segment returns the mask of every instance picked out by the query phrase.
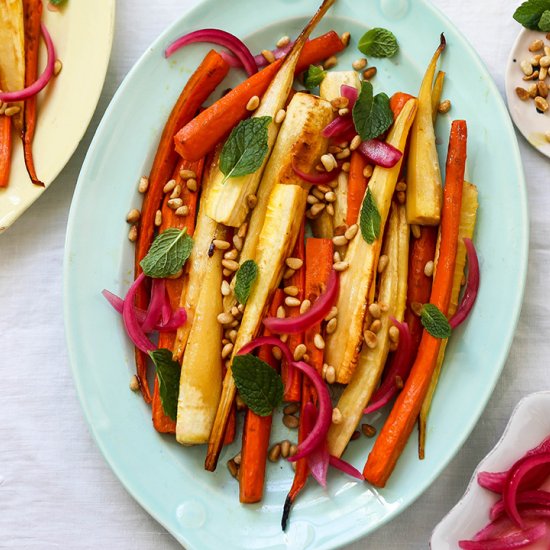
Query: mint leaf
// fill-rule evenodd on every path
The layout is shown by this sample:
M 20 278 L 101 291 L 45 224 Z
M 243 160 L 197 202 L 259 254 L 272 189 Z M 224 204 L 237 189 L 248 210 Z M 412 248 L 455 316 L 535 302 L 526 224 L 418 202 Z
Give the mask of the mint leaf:
M 67 2 L 67 0 L 49 0 L 49 3 L 55 6 L 59 6 Z
M 385 57 L 392 57 L 398 53 L 399 46 L 396 38 L 392 32 L 383 28 L 373 28 L 364 34 L 359 41 L 358 46 L 359 51 L 368 56 L 376 57 L 380 58 Z
M 254 117 L 241 121 L 232 131 L 223 147 L 220 158 L 220 170 L 226 176 L 226 180 L 231 177 L 238 177 L 253 173 L 260 168 L 268 151 L 268 132 L 267 128 L 273 118 L 266 116 L 262 117 Z
M 361 207 L 360 218 L 359 222 L 360 224 L 361 233 L 364 239 L 368 244 L 372 244 L 380 235 L 381 217 L 371 191 L 367 187 L 367 191 Z
M 393 113 L 389 105 L 389 97 L 384 93 L 380 93 L 373 97 L 373 88 L 371 83 L 367 81 L 362 81 L 358 98 L 352 110 L 352 115 L 356 131 L 360 136 L 363 141 L 375 138 L 381 135 L 390 127 L 393 122 Z
M 434 304 L 428 303 L 421 308 L 421 320 L 422 324 L 429 334 L 436 338 L 447 339 L 451 334 L 451 327 L 445 315 Z
M 232 365 L 232 374 L 239 392 L 240 396 L 248 407 L 256 414 L 260 416 L 269 416 L 275 408 L 282 402 L 283 394 L 283 384 L 281 378 L 274 369 L 264 362 L 253 355 L 249 354 L 235 356 Z
M 320 67 L 311 64 L 304 74 L 304 87 L 309 90 L 313 89 L 319 86 L 325 77 L 327 72 Z
M 161 348 L 148 353 L 155 364 L 157 377 L 159 382 L 159 390 L 162 406 L 165 414 L 175 421 L 177 417 L 177 408 L 181 367 L 178 362 L 173 360 L 172 352 L 169 349 Z
M 242 304 L 246 304 L 254 283 L 257 277 L 258 271 L 258 267 L 254 260 L 246 260 L 239 268 L 236 275 L 235 292 L 238 301 Z
M 148 253 L 140 263 L 145 275 L 155 278 L 164 278 L 176 274 L 182 267 L 190 255 L 193 247 L 193 239 L 187 234 L 186 229 L 180 230 L 173 228 L 169 228 L 157 236 L 153 242 Z
M 527 28 L 533 30 L 539 30 L 539 22 L 544 12 L 550 9 L 550 0 L 527 0 L 518 7 L 513 15 L 513 18 L 522 25 Z
M 538 26 L 541 31 L 546 32 L 550 32 L 550 9 L 544 11 L 539 21 Z

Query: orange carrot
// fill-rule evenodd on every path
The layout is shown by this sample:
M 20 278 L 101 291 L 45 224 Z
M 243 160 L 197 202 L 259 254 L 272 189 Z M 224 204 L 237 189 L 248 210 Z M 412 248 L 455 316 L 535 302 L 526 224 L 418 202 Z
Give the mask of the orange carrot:
M 333 265 L 333 242 L 329 239 L 307 238 L 305 248 L 305 295 L 313 303 L 325 291 Z M 309 473 L 307 458 L 296 461 L 296 470 L 293 483 L 285 501 L 282 519 L 282 528 L 285 530 L 292 504 L 306 484 Z M 321 331 L 320 323 L 306 330 L 305 341 L 310 365 L 314 367 L 321 375 L 324 361 L 324 350 L 318 349 L 313 342 L 315 335 Z M 308 378 L 304 376 L 302 388 L 302 404 L 301 408 L 302 414 L 306 404 L 310 402 L 317 403 L 317 395 Z M 300 443 L 308 434 L 304 433 L 304 424 L 300 422 L 298 437 Z
M 180 130 L 175 137 L 175 146 L 178 153 L 184 158 L 191 160 L 202 158 L 227 136 L 237 123 L 251 114 L 246 108 L 248 101 L 254 96 L 262 97 L 284 60 L 279 59 L 261 71 L 251 76 L 217 101 Z M 344 46 L 338 34 L 331 31 L 306 43 L 299 58 L 296 70 L 296 74 L 300 73 L 312 64 L 319 62 L 342 50 Z
M 11 118 L 4 115 L 0 115 L 0 188 L 4 188 L 8 186 L 10 173 L 11 163 L 12 142 L 11 123 Z
M 207 55 L 193 75 L 189 79 L 172 110 L 165 125 L 153 163 L 149 179 L 149 187 L 143 202 L 141 213 L 139 235 L 136 243 L 135 264 L 135 272 L 136 278 L 141 272 L 140 261 L 145 257 L 152 243 L 155 227 L 154 223 L 156 212 L 161 206 L 164 185 L 168 182 L 176 167 L 179 158 L 173 148 L 173 138 L 178 128 L 193 118 L 201 105 L 214 90 L 227 74 L 229 66 L 218 53 L 212 50 Z M 135 357 L 138 377 L 142 394 L 146 402 L 151 403 L 151 396 L 147 381 L 147 355 L 136 349 Z M 146 286 L 142 285 L 136 294 L 136 306 L 145 309 L 148 304 L 148 291 Z
M 43 7 L 42 0 L 24 0 L 23 4 L 24 8 L 25 57 L 25 86 L 29 86 L 36 81 L 38 74 L 38 60 L 41 31 L 40 27 Z M 24 153 L 24 159 L 27 170 L 33 184 L 44 186 L 43 182 L 40 181 L 36 173 L 33 156 L 32 147 L 36 124 L 37 108 L 37 96 L 35 95 L 25 100 L 24 104 L 22 138 Z
M 400 113 L 405 104 L 411 99 L 415 97 L 411 95 L 403 92 L 394 93 L 390 99 L 390 107 L 395 117 L 397 117 Z
M 182 169 L 195 171 L 197 184 L 201 182 L 204 164 L 203 160 L 193 163 L 182 160 L 175 169 L 173 176 L 177 185 L 181 186 L 182 191 L 180 197 L 185 205 L 189 206 L 189 212 L 187 216 L 177 216 L 174 210 L 168 206 L 169 194 L 165 196 L 162 207 L 162 223 L 159 229 L 160 233 L 169 228 L 186 229 L 188 234 L 192 235 L 194 231 L 196 213 L 198 201 L 198 191 L 191 192 L 179 174 Z M 155 377 L 154 389 L 152 401 L 152 414 L 153 424 L 156 430 L 162 433 L 175 433 L 176 422 L 165 414 L 160 398 L 158 379 Z M 178 307 L 184 282 L 183 276 L 178 279 L 166 279 L 166 289 L 170 299 L 170 303 L 174 311 Z M 174 345 L 176 332 L 162 332 L 159 336 L 158 347 L 172 350 Z
M 417 356 L 404 388 L 398 397 L 368 458 L 363 471 L 366 480 L 378 487 L 384 487 L 394 468 L 410 436 L 428 390 L 436 364 L 442 340 L 434 337 L 424 330 Z M 438 265 L 431 292 L 430 302 L 439 308 L 443 314 L 447 314 L 451 296 L 458 243 L 458 236 L 466 156 L 467 130 L 465 121 L 453 121 L 451 131 L 446 167 L 446 174 L 441 222 L 441 238 Z
M 407 288 L 407 308 L 405 314 L 405 319 L 410 331 L 414 350 L 418 349 L 422 336 L 423 328 L 420 318 L 413 310 L 423 304 L 429 301 L 432 287 L 432 277 L 427 277 L 424 272 L 425 265 L 429 261 L 433 261 L 435 257 L 435 253 L 438 229 L 436 226 L 424 226 L 420 228 L 421 234 L 419 238 L 413 240 L 410 252 Z
M 284 401 L 296 402 L 300 401 L 301 395 L 302 378 L 301 373 L 295 369 L 292 373 L 292 380 L 288 380 L 290 368 L 286 361 L 282 361 L 281 374 L 285 388 Z M 305 268 L 303 267 L 296 271 L 297 272 L 284 283 L 289 286 L 295 286 L 298 290 L 297 298 L 301 301 L 304 299 L 305 275 Z M 300 259 L 305 262 L 305 224 L 303 222 L 291 256 Z M 299 345 L 303 343 L 303 333 L 297 333 L 289 335 L 288 345 L 291 353 L 294 353 L 295 348 Z M 287 317 L 297 317 L 300 313 L 300 306 L 286 306 L 287 313 Z
M 230 445 L 234 441 L 236 434 L 236 414 L 237 410 L 236 407 L 236 403 L 233 403 L 228 419 L 225 433 L 224 435 L 223 446 Z M 222 374 L 222 377 L 225 376 L 225 370 Z
M 248 409 L 246 413 L 242 437 L 241 460 L 239 475 L 240 503 L 253 503 L 261 501 L 263 494 L 266 462 L 272 423 L 272 415 L 266 416 L 260 416 Z M 278 364 L 269 347 L 262 347 L 257 356 L 277 370 Z M 277 289 L 273 298 L 269 314 L 275 317 L 278 307 L 283 303 L 284 295 L 282 289 Z M 264 335 L 269 335 L 269 331 L 265 328 Z
M 368 165 L 365 157 L 358 151 L 354 151 L 351 156 L 350 168 L 348 181 L 347 210 L 346 222 L 348 226 L 357 223 L 361 206 L 366 190 L 368 183 L 368 179 L 363 175 L 364 168 Z

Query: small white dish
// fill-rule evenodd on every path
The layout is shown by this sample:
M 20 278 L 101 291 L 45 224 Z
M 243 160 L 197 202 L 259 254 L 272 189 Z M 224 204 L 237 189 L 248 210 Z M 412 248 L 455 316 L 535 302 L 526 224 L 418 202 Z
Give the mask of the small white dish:
M 434 529 L 430 542 L 431 550 L 457 550 L 459 540 L 470 539 L 489 522 L 489 509 L 500 498 L 495 494 L 481 487 L 477 482 L 477 474 L 481 471 L 497 472 L 506 470 L 529 450 L 535 447 L 550 434 L 550 391 L 542 391 L 525 396 L 515 408 L 500 440 L 486 457 L 478 465 L 463 496 L 453 508 Z
M 510 53 L 505 74 L 505 86 L 508 109 L 515 125 L 531 145 L 545 155 L 550 158 L 550 142 L 546 139 L 545 134 L 550 131 L 550 109 L 545 113 L 540 113 L 536 110 L 534 102 L 531 98 L 525 101 L 521 100 L 515 91 L 517 87 L 528 88 L 534 81 L 523 81 L 524 74 L 520 66 L 521 61 L 532 57 L 536 54 L 529 51 L 529 46 L 535 39 L 541 39 L 550 47 L 550 40 L 546 40 L 544 32 L 524 29 L 519 33 Z M 550 74 L 545 81 L 550 87 Z

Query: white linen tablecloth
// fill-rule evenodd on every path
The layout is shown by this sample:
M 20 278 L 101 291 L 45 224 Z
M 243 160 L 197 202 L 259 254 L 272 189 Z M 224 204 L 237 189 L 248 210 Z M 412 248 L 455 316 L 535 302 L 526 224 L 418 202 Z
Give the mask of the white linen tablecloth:
M 96 126 L 121 80 L 153 39 L 197 0 L 118 0 L 114 45 L 106 83 L 95 115 L 86 136 L 53 186 L 0 239 L 0 509 L 0 548 L 55 549 L 115 548 L 121 550 L 177 549 L 179 544 L 128 495 L 102 458 L 90 436 L 79 405 L 68 364 L 63 325 L 62 294 L 62 265 L 67 216 L 78 173 Z M 387 527 L 383 527 L 369 537 L 347 547 L 356 550 L 367 547 L 377 549 L 405 549 L 426 548 L 432 529 L 462 494 L 477 463 L 498 440 L 516 402 L 527 393 L 549 388 L 547 362 L 550 355 L 550 309 L 547 283 L 550 270 L 550 162 L 519 138 L 529 193 L 531 228 L 529 272 L 523 310 L 510 356 L 488 406 L 466 444 L 429 490 Z M 502 93 L 507 54 L 520 28 L 512 19 L 512 13 L 521 0 L 433 0 L 450 17 L 480 54 Z

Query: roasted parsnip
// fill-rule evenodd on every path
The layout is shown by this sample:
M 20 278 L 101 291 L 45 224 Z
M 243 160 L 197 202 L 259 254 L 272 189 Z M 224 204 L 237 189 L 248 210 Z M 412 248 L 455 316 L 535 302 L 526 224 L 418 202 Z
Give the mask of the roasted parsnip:
M 253 173 L 240 177 L 228 178 L 218 169 L 214 175 L 213 188 L 208 200 L 207 213 L 212 219 L 229 226 L 238 227 L 244 222 L 249 211 L 249 207 L 246 198 L 250 195 L 256 194 L 258 186 L 279 132 L 280 123 L 276 122 L 276 115 L 284 107 L 293 84 L 296 65 L 301 52 L 309 36 L 315 27 L 335 0 L 325 0 L 319 9 L 301 33 L 277 74 L 269 86 L 253 116 L 258 117 L 268 116 L 272 118 L 268 128 L 268 152 L 264 159 L 261 167 Z
M 432 117 L 434 126 L 437 118 L 437 117 L 442 94 L 443 86 L 446 73 L 443 71 L 438 71 L 435 81 L 433 86 L 431 99 L 432 101 Z
M 341 274 L 339 295 L 337 303 L 338 315 L 347 322 L 337 324 L 337 328 L 327 339 L 326 363 L 335 367 L 338 383 L 349 383 L 357 363 L 358 354 L 361 348 L 363 339 L 363 323 L 369 298 L 376 273 L 385 224 L 401 166 L 401 161 L 391 168 L 376 167 L 369 183 L 369 187 L 381 218 L 380 235 L 372 244 L 368 244 L 359 232 L 350 243 L 346 255 L 346 260 L 349 264 L 349 268 Z M 408 134 L 416 113 L 416 99 L 410 99 L 405 105 L 396 120 L 386 141 L 403 152 Z
M 442 188 L 440 167 L 436 147 L 432 106 L 432 89 L 437 62 L 441 53 L 445 47 L 445 41 L 442 34 L 441 43 L 433 56 L 423 79 L 418 96 L 418 112 L 412 128 L 408 155 L 407 174 L 407 217 L 409 224 L 432 225 L 439 225 L 442 199 Z
M 204 275 L 201 281 L 200 294 L 194 313 L 194 317 L 182 363 L 178 401 L 176 432 L 176 439 L 180 444 L 190 445 L 206 443 L 210 434 L 220 396 L 222 379 L 222 365 L 221 350 L 222 328 L 217 318 L 222 311 L 222 302 L 220 290 L 222 279 L 222 250 L 216 250 L 212 256 L 206 259 Z M 224 233 L 220 230 L 217 237 L 224 238 Z
M 378 301 L 388 306 L 388 310 L 381 313 L 379 320 L 381 324 L 378 333 L 370 332 L 376 340 L 376 344 L 363 342 L 357 366 L 349 384 L 345 388 L 338 401 L 337 407 L 341 414 L 342 419 L 340 423 L 331 425 L 327 438 L 329 452 L 338 457 L 342 455 L 380 379 L 388 354 L 390 345 L 389 330 L 391 323 L 390 316 L 403 315 L 403 311 L 398 311 L 398 295 L 401 270 L 399 266 L 400 260 L 400 239 L 404 222 L 405 229 L 409 230 L 404 215 L 400 216 L 400 211 L 404 208 L 393 204 L 389 218 L 387 231 L 384 243 L 384 252 L 388 257 L 388 264 L 381 276 Z M 369 329 L 370 324 L 373 320 L 368 313 L 365 330 Z M 405 257 L 405 265 L 409 260 Z

